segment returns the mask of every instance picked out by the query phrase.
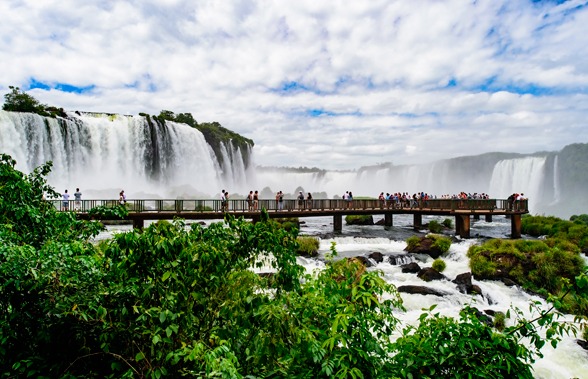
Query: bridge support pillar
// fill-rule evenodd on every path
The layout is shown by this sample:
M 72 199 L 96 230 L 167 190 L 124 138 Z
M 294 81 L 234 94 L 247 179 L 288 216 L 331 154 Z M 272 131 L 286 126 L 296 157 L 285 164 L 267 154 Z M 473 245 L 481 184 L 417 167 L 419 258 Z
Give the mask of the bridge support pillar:
M 521 215 L 519 214 L 512 214 L 511 217 L 511 238 L 516 239 L 521 238 L 522 230 Z
M 260 222 L 261 218 L 260 219 L 260 215 L 253 215 L 251 219 L 252 219 L 252 223 L 254 224 Z
M 133 229 L 142 230 L 144 227 L 144 220 L 142 219 L 133 219 Z
M 394 226 L 393 225 L 393 214 L 388 212 L 384 214 L 384 225 L 388 227 Z
M 340 214 L 336 214 L 334 215 L 333 216 L 333 221 L 334 231 L 337 232 L 341 232 L 342 230 L 342 215 Z
M 474 220 L 480 220 L 480 215 L 478 214 L 474 214 L 473 217 Z
M 422 215 L 419 213 L 415 213 L 413 216 L 413 228 L 416 229 L 420 229 L 422 226 Z
M 492 222 L 492 216 L 491 214 L 487 214 L 486 216 L 485 214 L 485 221 L 488 222 Z
M 456 234 L 463 238 L 469 238 L 470 236 L 470 216 L 468 215 L 456 215 Z

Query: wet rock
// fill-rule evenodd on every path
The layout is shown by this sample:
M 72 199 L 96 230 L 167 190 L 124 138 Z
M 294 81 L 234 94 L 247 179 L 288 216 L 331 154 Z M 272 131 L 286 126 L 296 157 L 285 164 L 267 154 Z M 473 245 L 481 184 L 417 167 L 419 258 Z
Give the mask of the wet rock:
M 371 261 L 367 257 L 363 256 L 357 256 L 353 259 L 356 259 L 362 263 L 365 267 L 372 267 L 373 265 Z
M 583 340 L 577 339 L 576 341 L 578 345 L 582 347 L 583 349 L 588 350 L 588 342 Z
M 408 285 L 398 286 L 397 288 L 400 293 L 416 294 L 427 295 L 442 296 L 446 295 L 446 293 L 426 286 Z
M 415 262 L 411 262 L 411 263 L 403 265 L 401 267 L 403 273 L 417 273 L 421 271 L 421 267 Z
M 384 256 L 382 253 L 378 252 L 372 252 L 372 253 L 368 255 L 368 257 L 378 263 L 379 263 L 383 262 L 384 258 Z
M 425 281 L 429 282 L 429 281 L 446 279 L 446 277 L 442 274 L 432 268 L 427 267 L 420 270 L 417 275 L 419 278 Z

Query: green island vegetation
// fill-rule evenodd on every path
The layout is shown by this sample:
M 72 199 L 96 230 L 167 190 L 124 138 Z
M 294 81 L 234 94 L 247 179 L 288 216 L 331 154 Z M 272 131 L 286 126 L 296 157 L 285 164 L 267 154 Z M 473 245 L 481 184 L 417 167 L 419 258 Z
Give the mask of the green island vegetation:
M 415 252 L 420 251 L 424 249 L 433 251 L 438 255 L 442 255 L 448 251 L 450 247 L 452 242 L 449 237 L 432 233 L 428 233 L 425 237 L 413 236 L 409 237 L 406 241 L 407 245 L 406 250 L 409 252 Z
M 480 245 L 470 247 L 468 253 L 472 274 L 479 279 L 509 279 L 526 289 L 548 298 L 559 298 L 554 303 L 559 310 L 581 316 L 588 316 L 588 292 L 584 289 L 568 286 L 585 271 L 584 262 L 580 254 L 585 253 L 588 239 L 587 215 L 573 216 L 569 222 L 555 217 L 537 216 L 526 216 L 522 218 L 522 232 L 534 236 L 546 236 L 546 238 L 537 240 L 512 240 L 492 239 Z
M 346 224 L 351 225 L 372 225 L 374 224 L 372 215 L 347 215 L 346 214 L 345 219 Z
M 15 169 L 16 162 L 4 153 L 0 158 L 0 368 L 3 377 L 116 378 L 210 377 L 227 378 L 332 378 L 451 378 L 466 374 L 476 378 L 532 378 L 532 365 L 547 342 L 555 347 L 563 334 L 576 331 L 575 323 L 560 323 L 556 309 L 540 310 L 537 303 L 532 303 L 534 318 L 528 320 L 516 307 L 505 314 L 515 322 L 501 331 L 479 318 L 479 311 L 469 306 L 463 307 L 459 320 L 443 316 L 432 306 L 421 315 L 418 325 L 403 326 L 394 314 L 403 310 L 401 297 L 394 286 L 386 282 L 380 272 L 369 270 L 357 259 L 337 259 L 334 244 L 325 269 L 309 274 L 296 261 L 298 229 L 282 229 L 263 212 L 260 222 L 252 223 L 227 215 L 224 221 L 204 227 L 192 223 L 188 229 L 182 220 L 155 222 L 144 230 L 118 233 L 111 239 L 95 244 L 91 241 L 104 227 L 100 222 L 77 220 L 73 212 L 58 212 L 42 195 L 59 196 L 45 181 L 52 164 L 48 163 L 26 175 Z M 588 277 L 582 271 L 569 286 L 562 282 L 563 295 L 588 291 Z M 273 275 L 258 275 L 251 269 L 265 267 L 270 263 Z M 389 338 L 395 329 L 402 332 L 394 341 Z M 115 210 L 96 210 L 97 214 Z
M 440 273 L 444 271 L 446 267 L 446 264 L 444 260 L 440 258 L 438 258 L 434 260 L 432 264 L 432 268 Z
M 308 236 L 297 236 L 298 247 L 297 254 L 300 255 L 312 257 L 316 257 L 318 255 L 318 251 L 320 244 L 318 239 L 314 237 Z

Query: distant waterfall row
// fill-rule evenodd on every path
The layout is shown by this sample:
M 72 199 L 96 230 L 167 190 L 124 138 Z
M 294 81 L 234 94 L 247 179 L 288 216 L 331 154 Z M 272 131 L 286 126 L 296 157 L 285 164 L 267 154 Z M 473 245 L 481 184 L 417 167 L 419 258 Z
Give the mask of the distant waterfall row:
M 243 187 L 247 169 L 240 150 L 229 143 L 221 146 L 223 157 L 221 166 L 213 150 L 199 131 L 187 125 L 171 122 L 160 123 L 141 116 L 127 116 L 71 112 L 68 119 L 51 119 L 32 114 L 0 111 L 0 152 L 9 154 L 17 160 L 17 168 L 24 172 L 28 172 L 47 161 L 53 161 L 53 169 L 49 178 L 50 184 L 60 191 L 67 188 L 72 192 L 78 186 L 88 197 L 101 198 L 116 197 L 121 188 L 132 197 L 156 197 L 201 196 L 218 193 L 224 184 L 237 188 Z
M 523 193 L 529 198 L 531 211 L 536 214 L 545 212 L 544 204 L 553 204 L 559 197 L 557 171 L 557 156 L 544 155 L 501 159 L 497 157 L 480 156 L 438 161 L 431 164 L 394 166 L 390 165 L 369 167 L 350 172 L 327 171 L 308 173 L 291 171 L 269 170 L 257 173 L 257 180 L 273 190 L 282 190 L 288 193 L 294 193 L 299 186 L 306 192 L 326 192 L 330 197 L 340 196 L 347 191 L 352 191 L 354 195 L 377 197 L 380 192 L 388 193 L 407 192 L 411 195 L 415 193 L 425 192 L 433 196 L 453 195 L 462 192 L 473 194 L 485 193 L 494 198 L 505 198 L 514 193 Z

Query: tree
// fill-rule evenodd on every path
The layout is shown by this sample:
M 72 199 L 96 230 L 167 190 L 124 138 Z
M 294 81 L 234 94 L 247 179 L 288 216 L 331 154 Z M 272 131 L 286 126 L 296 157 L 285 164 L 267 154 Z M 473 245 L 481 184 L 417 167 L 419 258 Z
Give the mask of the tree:
M 23 91 L 21 91 L 19 87 L 9 86 L 11 92 L 4 95 L 5 101 L 3 105 L 3 110 L 7 111 L 35 113 L 39 114 L 48 113 L 44 110 L 46 110 L 47 106 L 42 104 L 36 99 L 32 96 L 28 94 Z

